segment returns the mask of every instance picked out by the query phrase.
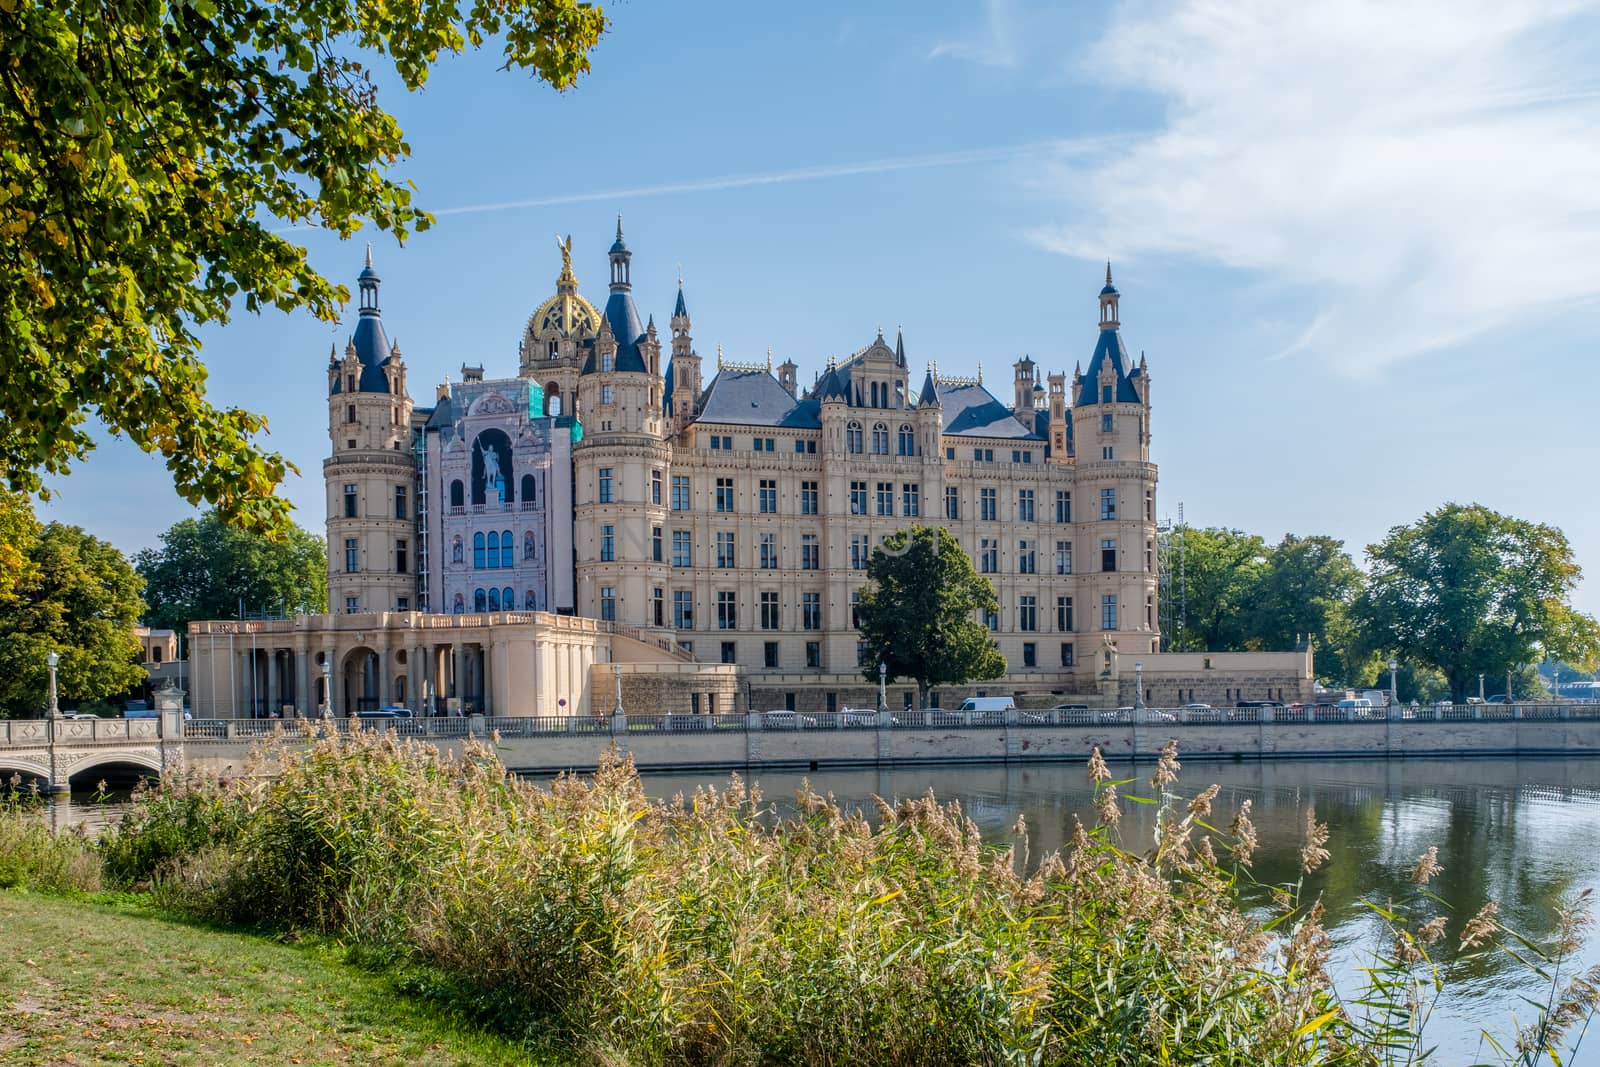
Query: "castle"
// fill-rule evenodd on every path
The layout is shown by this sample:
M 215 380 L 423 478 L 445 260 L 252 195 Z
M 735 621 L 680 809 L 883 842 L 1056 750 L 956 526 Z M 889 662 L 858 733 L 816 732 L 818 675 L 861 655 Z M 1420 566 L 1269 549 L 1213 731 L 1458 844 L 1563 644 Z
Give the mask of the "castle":
M 1120 337 L 1120 295 L 1107 268 L 1088 365 L 1044 377 L 1029 357 L 1014 361 L 1009 404 L 991 394 L 982 379 L 913 371 L 902 334 L 890 343 L 881 332 L 847 358 L 829 362 L 802 388 L 798 364 L 725 360 L 703 371 L 681 278 L 666 338 L 633 302 L 630 253 L 618 218 L 603 309 L 581 296 L 567 238 L 555 287 L 521 329 L 516 377 L 487 379 L 481 365 L 438 387 L 431 408 L 412 403 L 399 345 L 389 340 L 379 308 L 380 279 L 368 251 L 354 333 L 327 365 L 330 453 L 326 461 L 330 616 L 380 617 L 364 630 L 416 629 L 416 618 L 482 618 L 491 629 L 565 617 L 591 621 L 661 661 L 659 674 L 715 676 L 716 682 L 640 689 L 675 711 L 733 711 L 736 704 L 832 711 L 865 691 L 854 613 L 871 551 L 894 531 L 920 524 L 946 526 L 996 589 L 1001 611 L 985 619 L 1009 667 L 989 691 L 1124 699 L 1128 658 L 1149 660 L 1150 678 L 1172 682 L 1165 700 L 1296 697 L 1310 679 L 1298 662 L 1251 666 L 1219 691 L 1212 657 L 1191 665 L 1159 654 L 1155 465 L 1150 460 L 1151 375 L 1143 355 L 1135 362 Z M 376 651 L 346 681 L 346 703 L 449 701 L 494 710 L 492 639 L 462 660 L 432 643 L 404 673 Z M 245 669 L 254 691 L 271 688 L 253 657 Z M 502 681 L 520 670 L 512 656 L 497 671 Z M 280 664 L 281 690 L 297 689 Z

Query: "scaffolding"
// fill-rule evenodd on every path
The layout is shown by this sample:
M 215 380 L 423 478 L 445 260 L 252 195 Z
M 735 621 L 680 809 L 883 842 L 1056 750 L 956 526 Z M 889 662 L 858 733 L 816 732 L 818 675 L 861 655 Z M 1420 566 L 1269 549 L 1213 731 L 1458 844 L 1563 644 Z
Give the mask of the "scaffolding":
M 1184 537 L 1185 525 L 1183 504 L 1179 502 L 1176 523 L 1169 516 L 1157 525 L 1159 566 L 1160 614 L 1162 638 L 1162 652 L 1182 649 L 1185 644 L 1187 613 L 1187 590 Z

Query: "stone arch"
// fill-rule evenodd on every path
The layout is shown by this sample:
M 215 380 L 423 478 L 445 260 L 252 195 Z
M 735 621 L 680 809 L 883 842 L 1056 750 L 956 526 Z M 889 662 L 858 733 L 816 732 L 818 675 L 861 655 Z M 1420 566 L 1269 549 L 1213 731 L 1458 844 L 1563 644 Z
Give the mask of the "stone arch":
M 544 415 L 549 416 L 560 416 L 563 412 L 563 401 L 559 384 L 553 380 L 546 383 L 544 388 L 545 398 L 545 406 Z
M 337 714 L 342 717 L 350 717 L 361 710 L 376 710 L 380 705 L 379 657 L 373 649 L 365 646 L 358 646 L 345 654 L 340 662 L 339 685 L 335 695 L 338 701 Z
M 66 783 L 70 789 L 78 791 L 92 790 L 102 778 L 114 787 L 131 787 L 139 778 L 150 777 L 159 778 L 163 770 L 158 756 L 129 752 L 117 752 L 86 758 L 65 775 Z
M 488 428 L 479 433 L 474 442 L 471 458 L 471 502 L 475 505 L 485 505 L 492 495 L 494 504 L 500 504 L 502 497 L 507 504 L 514 500 L 515 493 L 511 467 L 511 441 L 504 431 L 494 428 Z M 487 486 L 485 456 L 491 452 L 494 458 L 493 466 L 497 468 L 500 478 L 499 488 Z
M 28 779 L 39 780 L 43 789 L 48 782 L 49 770 L 47 763 L 12 754 L 0 754 L 0 789 L 5 788 L 13 774 L 20 774 L 24 780 L 24 789 Z

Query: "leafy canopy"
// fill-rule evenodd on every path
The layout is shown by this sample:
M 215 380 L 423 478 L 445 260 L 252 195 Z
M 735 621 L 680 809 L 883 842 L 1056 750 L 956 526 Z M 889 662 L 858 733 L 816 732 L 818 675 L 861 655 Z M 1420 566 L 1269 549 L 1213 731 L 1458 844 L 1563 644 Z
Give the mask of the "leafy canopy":
M 47 654 L 59 652 L 58 691 L 63 704 L 119 695 L 138 685 L 147 676 L 138 661 L 139 646 L 132 632 L 143 608 L 140 578 L 118 550 L 77 527 L 53 523 L 41 526 L 22 499 L 0 495 L 0 520 L 4 526 L 3 554 L 21 559 L 19 570 L 7 574 L 8 588 L 0 592 L 0 714 L 13 716 L 37 713 L 45 707 L 48 684 Z
M 1501 679 L 1507 669 L 1552 657 L 1589 669 L 1600 655 L 1600 624 L 1571 607 L 1569 597 L 1582 574 L 1560 529 L 1503 515 L 1482 506 L 1450 504 L 1426 514 L 1416 524 L 1394 527 L 1382 542 L 1368 547 L 1371 570 L 1368 586 L 1357 607 L 1373 645 L 1442 671 L 1456 700 L 1476 691 L 1478 673 Z
M 327 564 L 324 540 L 290 522 L 276 540 L 228 525 L 216 511 L 178 523 L 161 535 L 161 547 L 142 550 L 134 558 L 135 567 L 145 582 L 146 622 L 151 626 L 184 630 L 191 620 L 237 617 L 241 602 L 247 611 L 291 614 L 325 612 L 327 605 Z
M 190 503 L 211 502 L 229 521 L 274 529 L 287 519 L 288 504 L 273 494 L 290 466 L 258 441 L 266 420 L 241 409 L 218 409 L 207 400 L 197 330 L 227 322 L 237 308 L 299 310 L 333 322 L 349 293 L 310 268 L 303 248 L 272 231 L 286 223 L 322 227 L 346 238 L 369 222 L 402 238 L 432 221 L 385 172 L 410 151 L 395 120 L 378 105 L 372 63 L 388 64 L 408 91 L 421 87 L 438 55 L 499 38 L 505 68 L 525 68 L 558 89 L 574 84 L 607 22 L 600 8 L 570 0 L 196 0 L 170 5 L 159 0 L 0 0 L 0 485 L 37 493 L 46 474 L 63 474 L 92 448 L 88 418 L 165 457 L 177 490 Z
M 866 645 L 863 674 L 876 684 L 879 662 L 888 665 L 888 679 L 909 678 L 916 680 L 923 707 L 930 687 L 1001 677 L 1007 667 L 987 628 L 975 618 L 979 611 L 999 611 L 993 584 L 978 574 L 960 544 L 945 529 L 919 526 L 892 534 L 872 553 L 867 570 L 868 584 L 862 591 L 858 611 L 859 628 Z

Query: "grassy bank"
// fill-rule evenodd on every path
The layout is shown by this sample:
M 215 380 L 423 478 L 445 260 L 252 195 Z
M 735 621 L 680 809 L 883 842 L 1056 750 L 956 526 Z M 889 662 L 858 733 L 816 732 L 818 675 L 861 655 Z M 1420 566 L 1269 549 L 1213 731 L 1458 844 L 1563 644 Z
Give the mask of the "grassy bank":
M 1525 1067 L 1548 1063 L 1600 1003 L 1600 973 L 1571 974 L 1581 917 L 1564 924 L 1561 943 L 1542 947 L 1514 937 L 1488 909 L 1467 921 L 1426 889 L 1438 856 L 1419 856 L 1408 895 L 1373 903 L 1387 932 L 1370 957 L 1369 986 L 1336 994 L 1325 971 L 1331 948 L 1319 901 L 1302 897 L 1302 882 L 1260 887 L 1250 873 L 1256 838 L 1247 800 L 1232 812 L 1212 812 L 1216 786 L 1180 795 L 1175 744 L 1168 747 L 1149 782 L 1114 781 L 1098 753 L 1090 762 L 1099 824 L 1076 829 L 1063 853 L 1033 857 L 1020 819 L 1010 848 L 987 847 L 963 810 L 930 797 L 880 804 L 870 820 L 804 789 L 787 819 L 739 780 L 664 804 L 647 799 L 631 764 L 608 757 L 592 778 L 562 778 L 547 790 L 507 776 L 491 751 L 470 746 L 460 759 L 391 736 L 356 735 L 263 754 L 276 762 L 228 782 L 183 781 L 144 798 L 97 843 L 0 820 L 0 883 L 57 892 L 100 885 L 140 892 L 170 913 L 335 941 L 407 979 L 393 1011 L 419 990 L 545 1056 L 588 1067 L 904 1067 L 1204 1064 L 1210 1067 L 1384 1067 L 1425 1063 L 1427 1009 L 1443 987 L 1428 948 L 1449 934 L 1460 955 L 1510 948 L 1549 983 L 1549 1002 L 1496 1060 Z M 1327 828 L 1308 817 L 1300 849 L 1303 873 L 1327 862 Z M 1124 837 L 1121 814 L 1129 803 L 1150 804 L 1157 816 L 1137 841 Z M 1244 886 L 1275 901 L 1268 922 L 1247 915 L 1239 903 Z M 174 995 L 210 996 L 204 971 L 174 978 Z
M 167 920 L 141 909 L 0 891 L 0 1012 L 0 1065 L 72 1064 L 269 1065 L 438 1065 L 442 1067 L 495 1067 L 533 1063 L 516 1044 L 454 1021 L 446 1013 L 398 993 L 390 981 L 340 962 L 331 952 L 279 943 L 259 936 L 210 930 Z

